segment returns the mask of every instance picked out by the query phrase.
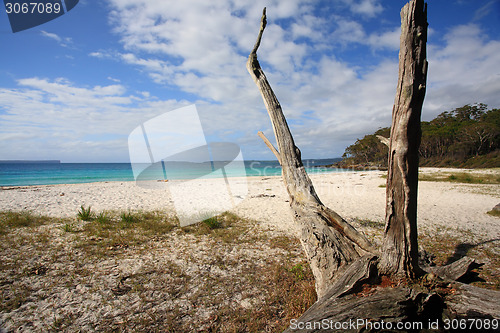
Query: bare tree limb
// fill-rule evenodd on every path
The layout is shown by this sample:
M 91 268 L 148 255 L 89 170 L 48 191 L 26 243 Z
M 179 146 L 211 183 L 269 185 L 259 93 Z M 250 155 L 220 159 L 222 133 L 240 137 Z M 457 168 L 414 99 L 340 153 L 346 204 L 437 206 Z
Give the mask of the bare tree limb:
M 276 157 L 281 166 L 281 157 L 278 151 L 277 150 L 268 139 L 261 130 L 260 132 L 259 130 L 258 134 L 264 142 L 273 153 Z
M 382 144 L 387 145 L 385 146 L 390 147 L 390 138 L 385 138 L 385 137 L 380 135 L 376 135 L 376 136 Z
M 323 205 L 315 191 L 314 187 L 302 163 L 300 150 L 296 146 L 280 105 L 257 59 L 257 52 L 267 22 L 266 15 L 266 9 L 264 8 L 257 40 L 247 62 L 247 68 L 252 78 L 258 87 L 271 120 L 277 143 L 282 167 L 282 176 L 289 196 L 294 218 L 299 227 L 300 233 L 299 237 L 315 277 L 318 297 L 322 296 L 337 277 L 339 272 L 344 270 L 346 266 L 368 252 L 375 252 L 374 248 L 362 233 L 360 233 L 336 213 Z

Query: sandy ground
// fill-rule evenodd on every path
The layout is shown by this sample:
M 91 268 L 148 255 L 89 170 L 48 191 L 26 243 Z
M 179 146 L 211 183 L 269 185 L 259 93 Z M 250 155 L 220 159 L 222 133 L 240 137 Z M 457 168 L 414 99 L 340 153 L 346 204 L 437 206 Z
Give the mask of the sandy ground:
M 221 180 L 203 180 L 187 183 L 177 183 L 151 182 L 138 185 L 134 182 L 108 182 L 84 184 L 56 185 L 2 188 L 0 192 L 0 210 L 24 211 L 29 210 L 45 215 L 60 217 L 75 216 L 81 205 L 91 206 L 94 211 L 113 210 L 178 210 L 184 204 L 194 209 L 202 207 L 209 212 L 214 206 L 220 210 L 229 210 L 243 217 L 254 219 L 267 229 L 283 231 L 293 234 L 295 230 L 288 202 L 288 196 L 281 177 L 264 177 L 231 178 L 229 185 L 237 199 L 230 202 L 225 195 L 227 187 Z M 500 185 L 479 185 L 424 181 L 419 183 L 418 216 L 419 230 L 431 231 L 437 228 L 449 228 L 471 232 L 482 240 L 500 238 L 500 219 L 485 213 L 500 202 Z M 385 181 L 382 177 L 386 172 L 374 171 L 356 172 L 312 174 L 311 178 L 322 202 L 348 220 L 357 219 L 383 222 L 385 209 Z M 420 172 L 432 174 L 456 171 L 452 169 L 423 168 Z M 487 172 L 500 172 L 497 170 L 491 170 Z
M 277 298 L 272 293 L 276 287 L 273 267 L 291 267 L 305 260 L 299 242 L 280 248 L 282 234 L 295 235 L 295 229 L 286 192 L 280 177 L 229 178 L 227 185 L 222 179 L 185 182 L 150 182 L 139 184 L 132 182 L 109 182 L 86 184 L 0 188 L 0 211 L 27 211 L 55 217 L 71 217 L 72 231 L 66 231 L 61 222 L 9 231 L 0 244 L 0 298 L 6 302 L 0 314 L 0 332 L 29 332 L 66 331 L 70 332 L 115 331 L 167 331 L 173 327 L 180 332 L 207 331 L 245 321 Z M 451 239 L 446 257 L 450 256 L 456 244 L 465 245 L 483 244 L 481 253 L 491 253 L 485 260 L 485 272 L 491 277 L 498 276 L 497 245 L 500 240 L 500 218 L 485 214 L 500 202 L 500 185 L 478 185 L 423 181 L 419 183 L 418 233 L 431 240 Z M 216 238 L 213 234 L 197 236 L 178 228 L 160 237 L 154 237 L 132 246 L 104 245 L 108 240 L 82 232 L 86 223 L 75 218 L 81 205 L 92 206 L 93 211 L 160 210 L 170 212 L 189 209 L 230 210 L 240 216 L 251 219 L 247 230 L 238 225 L 231 237 L 225 235 L 234 229 L 222 229 Z M 375 242 L 380 242 L 383 226 L 385 203 L 385 172 L 368 171 L 310 175 L 322 202 L 337 212 Z M 456 170 L 425 168 L 422 172 L 432 174 L 451 172 Z M 488 279 L 489 287 L 498 286 L 498 282 Z M 272 315 L 270 323 L 280 326 Z M 242 315 L 240 319 L 228 320 L 238 314 Z M 92 248 L 105 254 L 92 254 Z M 233 327 L 220 331 L 239 331 Z M 454 238 L 443 237 L 443 233 L 451 234 Z M 261 327 L 248 331 L 264 331 Z M 109 234 L 110 239 L 121 234 Z M 499 173 L 499 169 L 486 172 Z M 255 224 L 263 228 L 256 231 Z M 281 331 L 272 328 L 265 331 Z

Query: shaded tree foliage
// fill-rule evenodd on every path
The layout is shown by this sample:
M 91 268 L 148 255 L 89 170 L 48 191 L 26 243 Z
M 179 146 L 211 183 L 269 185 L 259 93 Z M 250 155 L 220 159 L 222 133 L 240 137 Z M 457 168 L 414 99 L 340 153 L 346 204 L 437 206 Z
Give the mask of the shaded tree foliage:
M 500 166 L 500 109 L 489 109 L 485 103 L 464 105 L 451 111 L 444 111 L 431 121 L 421 123 L 422 133 L 421 144 L 419 150 L 421 165 L 448 166 L 477 166 L 496 167 Z M 347 166 L 358 165 L 383 167 L 387 166 L 387 158 L 388 148 L 378 140 L 377 135 L 388 137 L 390 132 L 390 128 L 383 128 L 358 140 L 352 145 L 346 148 L 341 166 Z M 489 157 L 488 162 L 480 157 Z M 474 164 L 475 159 L 481 161 Z

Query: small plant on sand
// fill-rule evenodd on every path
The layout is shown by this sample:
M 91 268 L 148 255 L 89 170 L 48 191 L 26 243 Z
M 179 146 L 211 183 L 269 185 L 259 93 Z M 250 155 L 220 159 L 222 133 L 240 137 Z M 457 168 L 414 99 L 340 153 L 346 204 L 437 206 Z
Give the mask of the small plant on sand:
M 8 211 L 6 212 L 0 212 L 0 225 L 7 227 L 15 228 L 28 227 L 34 227 L 45 224 L 51 221 L 52 219 L 48 217 L 34 214 L 28 211 L 20 212 L 12 212 Z
M 77 217 L 82 220 L 85 221 L 90 221 L 94 219 L 95 218 L 95 214 L 94 213 L 91 209 L 91 205 L 87 208 L 86 209 L 84 205 L 81 205 L 80 209 L 77 214 Z
M 305 278 L 305 273 L 303 265 L 300 263 L 291 268 L 290 270 L 289 268 L 289 272 L 294 274 L 297 280 L 304 280 Z
M 499 217 L 500 217 L 500 210 L 491 210 L 486 213 L 492 216 Z
M 371 219 L 366 219 L 356 218 L 355 221 L 361 225 L 363 227 L 367 227 L 380 229 L 384 227 L 384 222 L 369 220 Z
M 122 222 L 125 223 L 130 224 L 128 223 L 133 223 L 137 221 L 137 219 L 132 212 L 128 211 L 130 212 L 123 212 L 120 216 Z
M 105 224 L 110 222 L 111 220 L 110 216 L 105 212 L 101 212 L 95 217 L 95 221 L 101 224 Z
M 221 228 L 222 226 L 221 221 L 220 223 L 217 216 L 216 216 L 203 220 L 202 222 L 212 230 L 215 229 Z
M 497 173 L 493 174 L 472 174 L 464 172 L 459 173 L 445 174 L 435 174 L 437 173 L 427 174 L 423 173 L 419 174 L 419 180 L 422 181 L 452 182 L 455 183 L 481 184 L 500 184 L 500 178 Z
M 61 228 L 64 232 L 66 232 L 70 233 L 75 231 L 75 229 L 73 225 L 74 224 L 68 223 L 64 224 Z

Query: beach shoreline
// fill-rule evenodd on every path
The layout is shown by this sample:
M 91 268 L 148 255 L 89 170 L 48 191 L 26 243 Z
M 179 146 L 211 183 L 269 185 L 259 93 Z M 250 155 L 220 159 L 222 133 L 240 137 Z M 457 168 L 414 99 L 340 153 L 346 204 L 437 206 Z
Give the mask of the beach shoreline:
M 314 279 L 299 241 L 289 205 L 289 198 L 280 176 L 232 178 L 232 182 L 245 182 L 249 192 L 238 205 L 216 219 L 212 230 L 206 222 L 180 228 L 172 217 L 174 206 L 167 182 L 150 182 L 139 187 L 135 182 L 112 182 L 60 185 L 44 185 L 0 190 L 0 212 L 5 220 L 0 232 L 2 261 L 0 267 L 0 331 L 34 331 L 62 330 L 108 331 L 145 330 L 155 326 L 160 331 L 208 331 L 214 327 L 229 327 L 225 331 L 235 331 L 235 327 L 254 325 L 252 331 L 281 331 L 315 302 Z M 422 181 L 419 186 L 418 230 L 420 247 L 440 266 L 467 255 L 484 264 L 481 268 L 479 286 L 499 290 L 500 286 L 499 273 L 500 219 L 485 213 L 499 202 L 500 186 L 494 185 Z M 338 213 L 379 248 L 383 236 L 385 208 L 385 171 L 312 174 L 311 179 L 322 202 Z M 111 211 L 104 219 L 84 221 L 76 217 L 81 205 L 90 206 L 95 213 Z M 447 176 L 451 169 L 424 169 L 425 174 Z M 195 184 L 202 197 L 212 199 L 211 192 Z M 129 209 L 132 221 L 126 221 Z M 36 218 L 37 214 L 54 218 Z M 276 313 L 284 313 L 282 318 L 276 318 Z M 11 214 L 7 211 L 33 214 Z
M 74 217 L 81 206 L 91 206 L 94 211 L 140 211 L 163 210 L 175 212 L 174 202 L 171 193 L 172 186 L 190 183 L 181 181 L 150 181 L 139 183 L 132 181 L 108 181 L 104 182 L 51 185 L 40 185 L 0 188 L 0 211 L 28 211 L 53 217 Z M 500 201 L 500 189 L 498 185 L 469 184 L 421 181 L 419 184 L 418 213 L 419 230 L 426 230 L 430 232 L 437 227 L 456 228 L 471 231 L 482 239 L 489 236 L 500 237 L 500 225 L 495 217 L 485 214 Z M 335 173 L 314 173 L 309 175 L 322 202 L 348 220 L 368 220 L 383 223 L 385 211 L 385 172 L 371 170 Z M 238 205 L 228 210 L 238 215 L 258 221 L 263 227 L 284 231 L 291 234 L 296 232 L 289 207 L 288 198 L 281 176 L 228 177 L 233 184 L 245 185 L 248 189 L 246 196 L 242 195 Z M 444 174 L 452 172 L 488 173 L 499 174 L 497 169 L 481 170 L 469 170 L 445 168 L 421 168 L 422 174 Z M 197 193 L 209 200 L 213 200 L 214 193 L 209 186 L 197 183 L 196 188 L 188 189 L 187 193 Z M 213 181 L 213 178 L 201 181 Z

